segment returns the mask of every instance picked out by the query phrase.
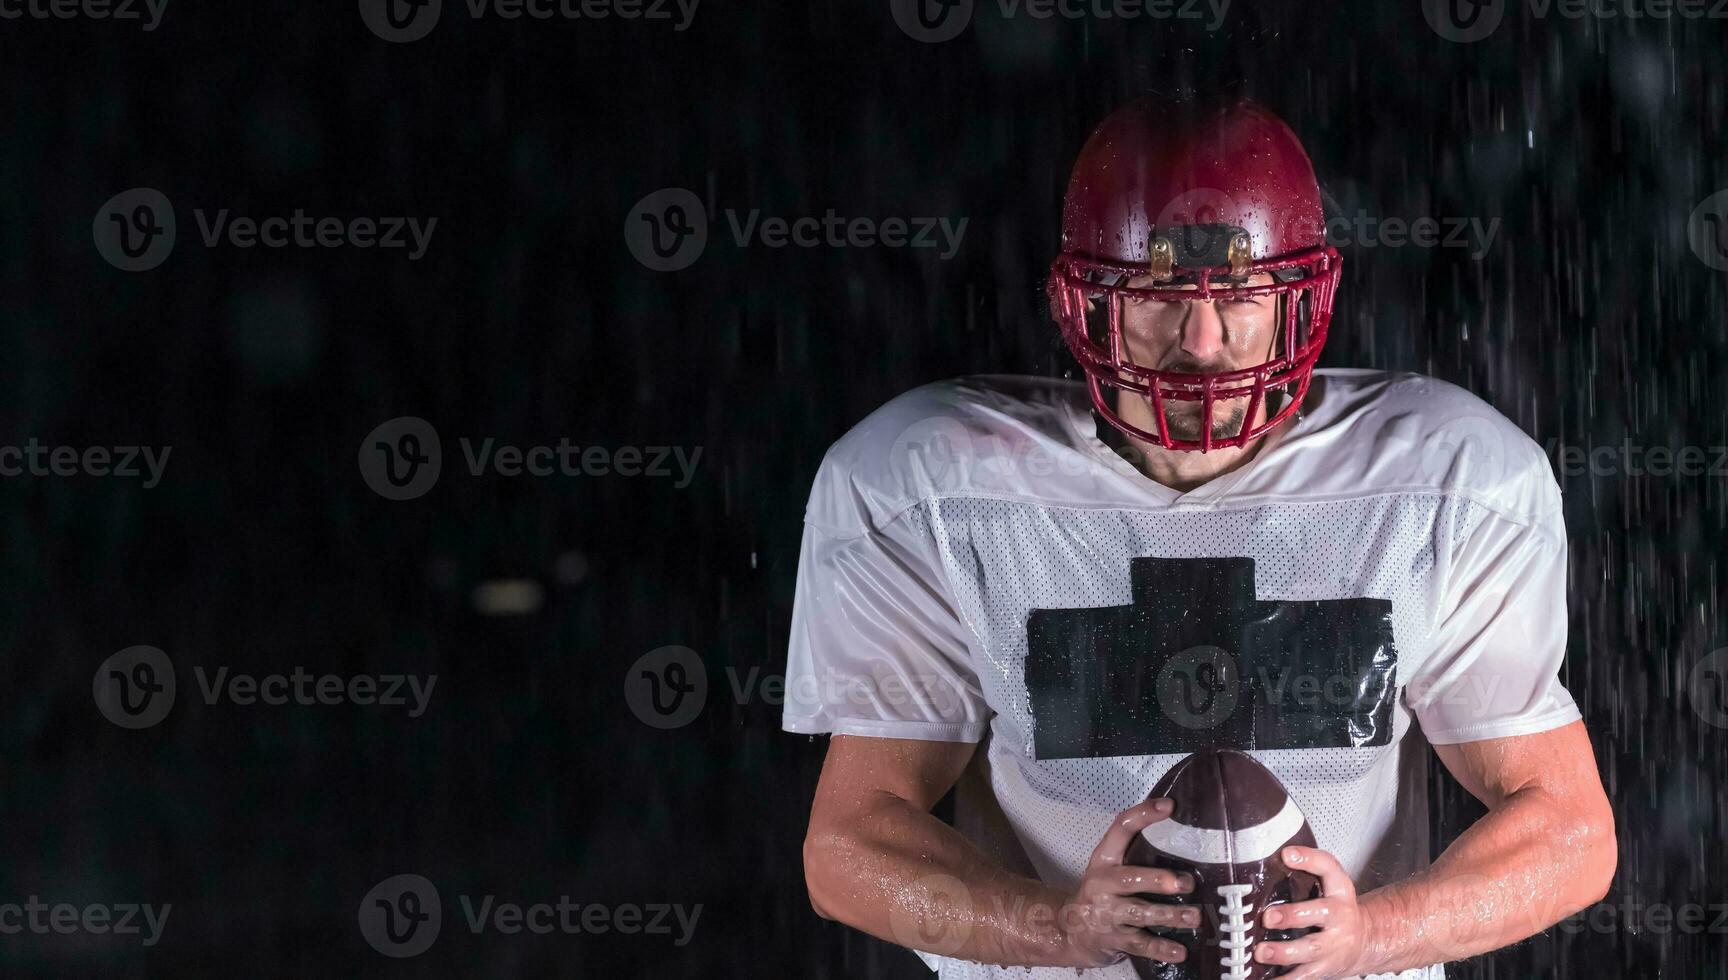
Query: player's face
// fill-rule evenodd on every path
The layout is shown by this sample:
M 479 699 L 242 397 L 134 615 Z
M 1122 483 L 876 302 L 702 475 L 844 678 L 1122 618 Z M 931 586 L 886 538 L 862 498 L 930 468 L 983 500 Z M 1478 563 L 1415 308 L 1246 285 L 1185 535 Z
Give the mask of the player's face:
M 1132 297 L 1124 298 L 1122 317 L 1124 353 L 1135 366 L 1165 371 L 1210 374 L 1253 367 L 1270 360 L 1280 330 L 1279 301 L 1275 295 L 1234 299 L 1163 301 Z M 1173 436 L 1187 440 L 1199 439 L 1203 406 L 1200 401 L 1164 400 L 1168 428 Z M 1230 438 L 1241 432 L 1250 399 L 1240 398 L 1215 402 L 1212 419 L 1214 438 Z M 1269 274 L 1258 274 L 1247 281 L 1248 286 L 1271 283 Z M 1154 283 L 1143 276 L 1129 283 L 1136 287 L 1149 287 Z

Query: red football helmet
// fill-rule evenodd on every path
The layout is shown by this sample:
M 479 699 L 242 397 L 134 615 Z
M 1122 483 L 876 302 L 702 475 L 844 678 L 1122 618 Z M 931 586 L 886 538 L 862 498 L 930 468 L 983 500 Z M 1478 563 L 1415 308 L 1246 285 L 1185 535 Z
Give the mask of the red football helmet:
M 1255 102 L 1176 103 L 1147 98 L 1112 112 L 1088 139 L 1075 164 L 1065 198 L 1062 251 L 1053 264 L 1048 290 L 1064 339 L 1086 374 L 1095 408 L 1106 420 L 1129 435 L 1168 449 L 1201 451 L 1250 443 L 1292 415 L 1304 396 L 1327 333 L 1342 259 L 1325 241 L 1323 209 L 1313 168 L 1297 137 L 1277 116 Z M 1281 326 L 1268 361 L 1212 374 L 1170 371 L 1132 362 L 1123 339 L 1124 304 L 1242 299 L 1276 295 Z M 1157 431 L 1127 423 L 1104 389 L 1147 398 Z M 1202 403 L 1195 439 L 1173 435 L 1165 410 L 1170 401 Z M 1214 433 L 1214 407 L 1222 401 L 1249 399 L 1240 429 L 1233 436 Z

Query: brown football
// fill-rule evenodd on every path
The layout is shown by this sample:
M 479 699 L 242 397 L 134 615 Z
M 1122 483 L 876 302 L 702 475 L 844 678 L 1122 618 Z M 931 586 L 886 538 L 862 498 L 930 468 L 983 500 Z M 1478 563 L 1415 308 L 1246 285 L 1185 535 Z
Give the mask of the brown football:
M 1137 957 L 1130 960 L 1140 976 L 1149 980 L 1258 980 L 1283 975 L 1285 968 L 1255 962 L 1253 952 L 1259 941 L 1292 939 L 1311 930 L 1266 930 L 1260 923 L 1260 913 L 1270 905 L 1308 900 L 1321 894 L 1317 877 L 1285 866 L 1281 850 L 1287 845 L 1317 846 L 1301 810 L 1275 776 L 1246 753 L 1232 750 L 1206 750 L 1189 755 L 1175 764 L 1149 793 L 1148 799 L 1169 798 L 1175 803 L 1171 816 L 1146 828 L 1128 847 L 1126 864 L 1184 871 L 1195 877 L 1195 891 L 1181 895 L 1141 895 L 1148 900 L 1201 906 L 1202 918 L 1197 931 L 1171 931 L 1162 933 L 1188 946 L 1188 957 L 1182 964 L 1168 964 Z

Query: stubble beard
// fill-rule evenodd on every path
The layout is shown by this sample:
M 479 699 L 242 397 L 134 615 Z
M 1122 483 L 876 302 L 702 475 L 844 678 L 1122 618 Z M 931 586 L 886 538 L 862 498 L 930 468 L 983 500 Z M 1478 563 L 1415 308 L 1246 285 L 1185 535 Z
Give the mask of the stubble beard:
M 1167 402 L 1165 414 L 1166 425 L 1172 437 L 1186 441 L 1200 441 L 1203 403 L 1197 401 Z M 1233 399 L 1213 404 L 1212 440 L 1235 438 L 1242 430 L 1247 410 L 1246 399 Z

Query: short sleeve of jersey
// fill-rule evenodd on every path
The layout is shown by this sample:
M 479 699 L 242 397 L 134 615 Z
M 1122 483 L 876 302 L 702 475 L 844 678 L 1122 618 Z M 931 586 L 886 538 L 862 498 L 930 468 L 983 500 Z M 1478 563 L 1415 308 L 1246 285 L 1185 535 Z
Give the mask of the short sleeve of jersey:
M 806 522 L 799 563 L 783 708 L 783 728 L 790 732 L 843 734 L 942 741 L 979 742 L 985 731 L 989 713 L 970 655 L 966 631 L 949 596 L 929 530 L 916 505 L 882 526 L 847 535 Z
M 1524 520 L 1475 503 L 1464 502 L 1457 516 L 1430 655 L 1406 685 L 1405 696 L 1431 744 L 1448 744 L 1537 733 L 1566 725 L 1582 716 L 1559 677 L 1567 639 L 1567 541 L 1558 491 L 1545 464 L 1523 478 L 1542 481 L 1534 496 L 1547 504 L 1539 514 Z

